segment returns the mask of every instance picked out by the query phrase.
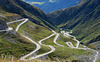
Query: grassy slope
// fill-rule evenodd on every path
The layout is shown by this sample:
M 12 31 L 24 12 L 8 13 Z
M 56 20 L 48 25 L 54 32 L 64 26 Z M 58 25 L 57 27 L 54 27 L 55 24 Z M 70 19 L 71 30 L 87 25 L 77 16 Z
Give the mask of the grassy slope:
M 1 49 L 0 47 L 1 52 L 0 50 L 0 55 L 4 54 L 5 55 L 9 55 L 7 56 L 12 55 L 15 57 L 19 58 L 23 55 L 27 54 L 34 50 L 36 48 L 34 44 L 28 40 L 24 38 L 19 35 L 16 35 L 16 36 L 10 33 L 6 34 L 6 33 L 3 35 L 0 35 L 0 42 L 1 44 L 0 45 Z M 38 43 L 38 41 L 50 35 L 51 34 L 53 33 L 48 29 L 46 27 L 40 26 L 31 22 L 30 20 L 29 22 L 28 22 L 24 24 L 20 27 L 18 32 L 16 33 L 19 34 L 26 34 L 24 35 L 28 36 Z M 43 47 L 39 50 L 39 54 L 45 53 L 49 51 L 50 49 L 50 48 L 42 46 Z M 14 29 L 15 30 L 17 26 L 18 25 L 23 21 L 16 23 L 14 23 L 7 26 L 9 27 L 13 27 Z M 4 35 L 7 36 L 11 39 L 6 39 L 8 40 L 4 39 L 4 36 L 3 38 Z M 10 40 L 13 39 L 13 42 L 8 41 Z M 13 43 L 14 42 L 16 43 Z
M 85 20 L 83 19 L 80 24 L 79 24 L 73 29 L 73 33 L 76 35 L 78 39 L 82 40 L 83 44 L 84 43 L 90 43 L 90 40 L 92 42 L 96 42 L 91 40 L 93 39 L 100 35 L 100 28 L 99 30 L 100 26 L 100 17 L 98 16 L 97 15 L 99 11 L 97 6 L 96 9 L 95 9 L 90 13 L 87 15 Z M 92 16 L 91 17 L 91 15 L 92 15 Z M 97 17 L 96 18 L 96 16 L 97 16 Z M 89 17 L 90 17 L 90 18 L 89 19 Z M 79 36 L 77 36 L 77 35 L 78 35 Z M 87 42 L 85 42 L 85 41 L 86 41 Z
M 29 18 L 30 20 L 31 21 L 39 25 L 43 25 L 48 28 L 50 29 L 53 28 L 55 29 L 54 25 L 53 25 L 49 22 L 48 21 L 45 13 L 40 9 L 34 6 L 22 1 L 23 0 L 1 0 L 2 3 L 0 3 L 0 7 L 1 7 L 3 11 L 10 13 L 14 13 L 19 15 L 25 18 Z M 4 5 L 5 4 L 7 5 Z M 9 7 L 9 8 L 8 9 L 8 7 Z
M 31 23 L 30 21 L 21 26 L 18 32 L 19 33 L 26 34 L 27 35 L 35 41 L 38 41 L 50 35 L 51 34 L 53 33 L 48 29 L 42 26 L 37 25 L 33 23 Z
M 11 34 L 5 33 L 3 33 L 5 34 L 1 36 L 0 34 L 0 56 L 5 55 L 9 55 L 7 56 L 12 55 L 13 55 L 13 56 L 18 58 L 25 54 L 27 54 L 35 49 L 35 45 L 30 42 L 28 42 L 30 41 L 24 38 L 19 35 L 16 36 L 10 33 Z M 9 38 L 10 39 L 6 39 L 4 38 L 5 36 Z M 11 43 L 10 40 L 13 40 Z
M 29 21 L 29 22 L 26 23 L 20 27 L 18 33 L 22 34 L 26 34 L 24 35 L 28 36 L 38 43 L 38 41 L 50 35 L 51 33 L 52 35 L 52 32 L 46 28 L 35 24 Z M 87 54 L 91 51 L 87 51 L 87 52 L 83 50 L 74 50 L 70 48 L 66 47 L 59 47 L 53 43 L 53 38 L 54 40 L 55 36 L 51 37 L 50 39 L 43 41 L 44 44 L 51 45 L 55 47 L 56 49 L 56 51 L 50 54 L 49 55 L 50 58 L 54 57 L 58 57 L 57 58 L 65 60 L 65 58 L 70 58 L 71 61 L 73 57 L 74 57 L 74 60 L 76 56 L 84 54 Z M 62 35 L 61 35 L 58 41 L 57 42 L 63 45 L 68 46 L 64 43 L 67 41 L 72 41 L 72 42 L 75 46 L 76 42 L 69 38 L 67 38 Z M 45 53 L 51 50 L 50 49 L 50 48 L 42 46 L 43 47 L 39 50 L 39 54 Z M 15 23 L 8 26 L 13 26 L 13 28 L 17 28 L 15 27 L 20 23 L 21 23 L 20 21 L 19 23 Z M 62 52 L 63 53 L 58 53 L 58 52 Z M 34 50 L 33 48 L 32 50 Z M 72 56 L 73 54 L 74 56 Z
M 0 35 L 1 39 L 0 37 L 0 42 L 3 44 L 1 45 L 0 43 L 0 46 L 2 47 L 1 50 L 0 56 L 3 52 L 6 56 L 8 54 L 9 55 L 13 55 L 13 56 L 18 58 L 22 56 L 23 54 L 27 54 L 34 50 L 35 49 L 35 45 L 33 43 L 26 39 L 21 37 L 20 35 L 15 36 L 16 35 L 10 34 L 14 36 L 17 38 L 10 37 L 11 36 L 7 34 L 6 36 L 9 36 L 11 40 L 12 39 L 16 42 L 18 43 L 15 44 L 13 43 L 8 41 L 9 39 L 7 39 L 7 40 L 3 38 L 4 35 Z M 52 33 L 50 30 L 42 26 L 40 26 L 29 21 L 30 22 L 28 22 L 22 26 L 20 28 L 18 34 L 21 33 L 26 33 L 26 31 L 28 35 L 31 36 L 32 39 L 36 41 L 40 40 Z M 1 13 L 0 11 L 0 15 L 2 15 L 8 18 L 5 19 L 3 19 L 7 22 L 15 21 L 16 20 L 12 17 L 15 16 L 15 15 L 16 14 L 12 13 L 5 12 L 3 9 Z M 15 30 L 18 24 L 22 23 L 20 22 L 16 23 L 14 23 L 7 26 L 9 27 L 13 27 L 14 29 Z M 10 20 L 8 19 L 9 15 L 11 17 L 11 19 L 12 19 L 14 20 Z M 28 26 L 36 27 L 33 29 L 30 27 Z M 2 41 L 6 41 L 4 43 Z M 43 47 L 41 50 L 41 52 L 43 48 L 44 49 Z M 10 14 L 8 15 L 6 14 Z M 18 14 L 17 16 L 19 16 Z M 10 47 L 7 47 L 8 46 Z M 7 49 L 9 50 L 6 50 Z
M 100 26 L 100 17 L 99 12 L 100 14 L 100 8 L 99 10 L 100 6 L 100 3 L 99 5 L 100 1 L 99 0 L 95 1 L 96 0 L 87 0 L 85 3 L 85 0 L 82 0 L 82 1 L 79 5 L 72 7 L 56 11 L 49 14 L 48 15 L 51 19 L 51 21 L 55 24 L 59 26 L 57 27 L 62 27 L 66 29 L 72 29 L 73 31 L 73 36 L 74 34 L 77 38 L 78 39 L 82 41 L 82 42 L 86 44 L 94 42 L 96 42 L 96 36 L 97 38 L 100 34 L 100 28 L 99 30 Z M 95 41 L 93 40 L 94 38 L 95 40 Z
M 47 26 L 50 24 L 43 19 L 41 18 L 44 17 L 44 18 L 46 17 L 42 15 L 44 15 L 42 11 L 39 9 L 35 7 L 34 9 L 34 6 L 30 6 L 31 5 L 24 3 L 26 2 L 22 3 L 25 4 L 31 7 L 33 8 L 29 9 L 32 11 L 30 12 L 31 11 L 27 10 L 28 6 L 26 9 L 20 4 L 19 4 L 20 2 L 18 1 L 16 2 L 12 0 L 13 1 L 9 1 L 10 4 L 8 5 L 8 3 L 7 1 L 7 5 L 4 5 L 5 7 L 4 6 L 2 10 L 1 11 L 3 12 L 0 12 L 0 15 L 2 15 L 6 17 L 5 21 L 8 22 L 14 21 L 16 20 L 12 17 L 18 15 L 16 16 L 18 16 L 22 15 L 21 16 L 31 19 L 29 18 L 33 18 L 33 21 L 34 23 L 30 22 L 30 21 L 21 26 L 18 32 L 16 33 L 20 34 L 24 34 L 23 33 L 27 35 L 25 36 L 28 36 L 33 39 L 33 40 L 37 42 L 38 41 L 50 35 L 51 34 L 53 33 L 47 28 L 51 28 Z M 16 42 L 18 43 L 14 44 L 14 43 L 8 41 L 8 38 L 7 40 L 5 39 L 0 35 L 2 38 L 0 38 L 0 41 L 3 45 L 0 44 L 1 48 L 2 46 L 1 51 L 1 52 L 0 56 L 3 52 L 6 56 L 7 54 L 9 55 L 13 55 L 13 56 L 18 58 L 22 56 L 24 53 L 24 55 L 29 53 L 35 49 L 35 45 L 28 40 L 24 38 L 22 39 L 23 38 L 19 35 L 18 37 L 18 35 L 16 36 L 14 35 L 16 38 L 10 37 L 10 35 L 5 35 L 8 36 Z M 18 24 L 22 22 L 17 22 L 19 23 L 16 23 L 8 25 L 8 27 L 13 27 L 14 29 L 15 30 Z M 48 51 L 48 49 L 46 50 L 43 49 L 48 47 L 41 46 L 43 47 L 41 48 L 39 54 L 43 53 L 41 52 L 46 53 L 44 52 Z M 12 9 L 11 10 L 11 6 L 16 6 L 13 8 L 19 9 L 19 10 L 19 11 L 17 11 Z M 1 4 L 0 9 L 2 8 L 2 4 L 3 3 L 5 2 L 3 0 Z M 4 9 L 6 6 L 8 6 L 10 7 L 6 10 Z M 11 17 L 11 19 L 12 19 L 14 20 L 10 20 L 9 21 L 9 17 Z M 35 24 L 36 23 L 38 22 L 40 23 L 39 25 Z M 43 25 L 45 26 L 40 26 L 41 23 Z M 1 42 L 4 41 L 5 41 L 5 44 Z M 6 3 L 7 0 L 5 0 Z M 33 13 L 30 13 L 32 12 L 33 10 Z M 20 11 L 21 10 L 22 10 L 24 11 Z M 35 13 L 34 10 L 36 11 Z M 39 10 L 39 14 L 38 12 Z M 36 14 L 37 12 L 37 16 Z M 12 35 L 14 34 L 10 34 Z M 10 13 L 11 12 L 13 13 Z M 15 13 L 17 14 L 14 14 Z M 34 16 L 33 14 L 34 13 Z M 29 17 L 26 17 L 27 16 Z M 8 46 L 10 47 L 7 47 Z M 7 49 L 9 50 L 6 50 Z
M 20 27 L 19 31 L 17 32 L 19 33 L 23 33 L 30 37 L 35 41 L 38 43 L 37 41 L 38 41 L 50 35 L 51 33 L 52 35 L 52 32 L 48 30 L 48 29 L 38 25 L 34 24 L 30 22 L 28 22 L 26 23 Z M 53 43 L 53 38 L 54 40 L 55 36 L 51 37 L 50 39 L 43 41 L 43 44 L 50 45 L 54 46 L 56 49 L 56 51 L 50 54 L 49 53 L 49 57 L 52 57 L 50 58 L 54 57 L 58 57 L 60 59 L 64 59 L 65 61 L 65 58 L 70 58 L 71 60 L 73 53 L 74 55 L 74 57 L 80 55 L 84 54 L 88 54 L 89 52 L 90 51 L 85 52 L 84 50 L 74 50 L 70 48 L 66 47 L 59 47 Z M 65 44 L 63 44 L 67 41 L 72 41 L 73 43 L 73 44 L 77 43 L 75 41 L 73 42 L 73 40 L 69 38 L 67 38 L 61 35 L 59 40 L 57 42 L 63 45 L 68 46 Z M 47 47 L 41 46 L 43 47 L 39 50 L 39 54 L 45 53 L 51 50 Z M 34 29 L 30 28 L 30 26 L 35 28 Z M 58 53 L 58 52 L 62 52 L 63 53 Z M 70 54 L 65 53 L 67 52 Z M 78 54 L 76 54 L 77 51 Z M 63 54 L 65 55 L 62 55 Z
M 13 39 L 17 42 L 16 44 L 12 43 L 7 40 L 6 41 L 3 37 L 2 39 L 2 35 L 0 41 L 2 44 L 0 44 L 2 48 L 1 47 L 1 51 L 4 51 L 2 52 L 1 53 L 1 54 L 5 52 L 5 54 L 8 53 L 8 55 L 12 55 L 10 54 L 14 55 L 14 56 L 19 58 L 20 55 L 21 57 L 23 53 L 26 54 L 35 49 L 35 46 L 28 41 L 28 40 L 21 37 L 19 36 L 21 35 L 17 36 L 17 39 L 16 36 L 10 38 Z M 52 32 L 46 28 L 42 26 L 37 25 L 30 22 L 29 22 L 27 23 L 26 23 L 20 27 L 19 31 L 17 32 L 19 33 L 23 33 L 31 38 L 35 41 L 37 42 L 38 41 L 50 35 L 51 33 L 52 35 Z M 62 48 L 64 47 L 59 47 L 52 42 L 50 41 L 52 40 L 53 42 L 54 37 L 53 35 L 53 37 L 45 41 L 49 41 L 50 43 L 48 43 L 44 41 L 46 44 L 50 44 L 54 46 L 57 50 L 53 53 L 49 55 L 50 57 L 53 56 L 58 56 L 60 58 L 68 58 L 72 56 L 74 54 L 76 56 L 80 54 L 81 55 L 82 54 L 86 54 L 84 53 L 88 54 L 89 50 L 88 52 L 84 52 L 83 50 L 76 50 L 72 51 L 74 50 L 67 47 Z M 48 47 L 43 47 L 42 45 L 42 49 L 41 49 L 39 54 L 46 52 L 50 49 L 49 48 L 45 50 L 45 48 L 46 48 Z M 14 28 L 15 30 L 15 28 L 18 24 L 19 23 L 16 23 L 9 26 L 13 26 Z M 66 40 L 65 39 L 65 38 L 62 37 L 63 39 L 61 39 L 58 41 L 59 43 Z M 40 21 L 36 15 L 36 17 L 32 16 L 31 17 L 36 19 L 36 20 Z M 26 12 L 26 11 L 25 9 L 26 14 L 28 14 L 28 16 L 31 14 Z M 58 53 L 58 52 L 62 52 L 63 53 Z M 67 52 L 70 54 L 65 53 Z M 19 7 L 20 6 L 16 5 L 17 6 Z M 23 13 L 22 11 L 21 15 Z M 76 54 L 77 51 L 78 54 Z
M 53 33 L 48 29 L 47 28 L 50 28 L 50 27 L 48 27 L 49 23 L 44 20 L 46 18 L 45 15 L 42 10 L 38 9 L 37 7 L 30 5 L 20 0 L 16 0 L 15 2 L 14 0 L 10 0 L 9 2 L 8 0 L 1 0 L 2 1 L 2 3 L 0 3 L 0 10 L 1 10 L 0 15 L 2 15 L 6 17 L 6 19 L 4 19 L 7 22 L 15 21 L 16 19 L 15 19 L 16 17 L 14 18 L 14 16 L 20 16 L 21 17 L 21 16 L 26 18 L 29 18 L 32 22 L 29 22 L 22 26 L 21 27 L 19 30 L 18 34 L 20 34 L 20 33 L 24 33 L 30 36 L 34 41 L 37 41 L 42 39 L 50 34 Z M 1 48 L 1 53 L 0 53 L 0 56 L 2 53 L 7 54 L 8 53 L 8 55 L 12 55 L 18 58 L 24 54 L 27 54 L 29 53 L 35 49 L 35 45 L 28 40 L 24 38 L 22 39 L 22 37 L 19 35 L 16 36 L 14 35 L 15 36 L 14 38 L 13 37 L 10 37 L 10 35 L 12 35 L 13 36 L 13 34 L 10 34 L 10 35 L 5 35 L 10 37 L 10 39 L 13 39 L 15 42 L 18 42 L 16 44 L 13 43 L 8 41 L 8 39 L 7 40 L 2 37 L 3 35 L 2 36 L 0 35 L 1 38 L 0 38 L 0 41 L 2 44 L 0 44 L 0 46 L 3 47 Z M 22 22 L 14 23 L 14 24 L 11 24 L 7 26 L 12 27 L 14 28 L 14 31 L 19 23 L 21 23 Z M 45 27 L 42 26 L 39 26 L 40 24 L 44 25 Z M 36 27 L 34 29 L 29 26 Z M 29 6 L 29 7 L 25 8 L 26 6 Z M 33 24 L 32 22 L 34 22 Z M 39 24 L 38 26 L 37 24 Z M 45 27 L 47 27 L 46 29 Z M 2 41 L 4 41 L 4 43 Z M 9 46 L 8 48 L 7 46 Z M 8 6 L 9 6 L 9 9 Z M 5 50 L 8 49 L 8 50 Z M 8 4 L 8 3 L 10 3 Z M 25 5 L 23 6 L 23 5 Z M 28 9 L 30 9 L 28 10 Z M 11 18 L 9 19 L 9 18 Z M 32 34 L 34 34 L 32 35 Z M 5 4 L 5 5 L 4 5 Z M 35 11 L 35 12 L 34 12 Z M 44 21 L 44 22 L 43 22 Z M 36 24 L 35 23 L 36 23 Z M 45 25 L 46 24 L 46 25 Z M 48 24 L 48 25 L 47 25 Z M 47 26 L 46 26 L 47 25 Z M 21 39 L 20 38 L 21 38 Z M 12 48 L 13 47 L 13 48 Z M 43 49 L 43 48 L 42 48 Z M 42 51 L 42 50 L 41 51 Z
M 37 25 L 29 21 L 28 22 L 24 24 L 20 27 L 18 32 L 17 33 L 23 34 L 30 37 L 31 39 L 32 37 L 32 40 L 36 41 L 38 44 L 38 41 L 50 35 L 51 34 L 53 33 L 48 29 L 42 26 Z M 39 54 L 48 52 L 50 49 L 47 47 L 42 46 L 42 48 L 38 51 L 40 51 Z M 19 23 L 10 24 L 9 26 L 14 28 L 15 30 L 17 26 L 17 25 L 21 23 L 22 22 L 17 22 Z M 46 50 L 43 49 L 48 49 Z
M 23 21 L 11 24 L 7 25 L 10 27 L 11 27 L 15 30 L 20 23 L 24 21 L 23 19 Z
M 60 47 L 53 43 L 53 41 L 55 37 L 56 36 L 54 36 L 50 38 L 42 42 L 42 43 L 47 45 L 51 45 L 56 48 L 56 51 L 50 54 L 49 53 L 49 57 L 53 59 L 54 60 L 57 58 L 61 59 L 59 60 L 64 60 L 68 61 L 69 60 L 69 61 L 74 59 L 78 59 L 74 57 L 77 57 L 78 55 L 82 56 L 80 55 L 91 55 L 90 51 L 88 49 L 87 51 L 74 49 L 68 48 L 67 46 L 65 47 Z M 63 41 L 61 40 L 57 41 L 59 42 Z M 65 38 L 68 40 L 69 40 L 69 38 Z M 70 59 L 66 59 L 67 58 L 68 58 Z M 64 39 L 63 40 L 64 42 Z M 59 54 L 59 52 L 60 52 L 60 53 Z
M 97 62 L 100 62 L 100 53 L 99 55 L 99 60 L 98 58 Z
M 39 59 L 28 61 L 22 61 L 17 59 L 13 59 L 12 57 L 8 59 L 9 58 L 6 58 L 0 59 L 0 62 L 54 62 L 50 60 L 51 59 L 43 60 L 37 60 Z M 58 58 L 56 61 L 60 61 Z
M 60 35 L 60 37 L 58 41 L 57 42 L 57 43 L 67 46 L 65 42 L 72 42 L 72 43 L 75 47 L 77 42 L 70 38 L 68 38 L 62 35 Z

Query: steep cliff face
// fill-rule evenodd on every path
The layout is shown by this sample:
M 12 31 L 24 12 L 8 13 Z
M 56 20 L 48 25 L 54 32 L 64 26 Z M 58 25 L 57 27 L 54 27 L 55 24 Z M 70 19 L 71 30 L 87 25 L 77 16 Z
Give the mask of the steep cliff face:
M 73 35 L 77 36 L 78 39 L 87 44 L 92 42 L 90 42 L 94 37 L 96 40 L 96 36 L 97 38 L 100 34 L 100 28 L 99 30 L 100 26 L 100 0 L 83 0 L 76 6 L 75 6 L 68 8 L 64 9 L 49 13 L 48 16 L 52 23 L 54 23 L 56 26 L 68 29 L 72 29 L 73 31 Z

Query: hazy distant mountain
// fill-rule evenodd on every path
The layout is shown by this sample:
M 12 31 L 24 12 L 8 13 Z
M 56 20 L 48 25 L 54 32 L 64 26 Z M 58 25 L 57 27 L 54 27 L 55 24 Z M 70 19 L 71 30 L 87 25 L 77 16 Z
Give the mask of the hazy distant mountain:
M 62 9 L 73 6 L 77 5 L 81 0 L 23 0 L 30 3 L 38 7 L 47 13 L 60 9 Z

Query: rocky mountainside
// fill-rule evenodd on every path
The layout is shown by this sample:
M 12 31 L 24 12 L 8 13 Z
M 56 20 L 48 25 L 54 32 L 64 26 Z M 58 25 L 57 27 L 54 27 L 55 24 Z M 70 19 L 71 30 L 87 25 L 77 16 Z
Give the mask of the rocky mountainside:
M 2 21 L 0 17 L 0 30 L 4 30 L 8 28 L 6 23 L 3 19 Z
M 8 28 L 6 22 L 2 19 L 4 18 L 0 17 L 0 30 L 6 30 Z M 0 35 L 4 33 L 2 32 L 0 32 Z
M 82 0 L 78 5 L 64 9 L 55 11 L 48 14 L 48 16 L 51 22 L 57 26 L 61 28 L 64 28 L 73 30 L 73 35 L 77 36 L 78 39 L 82 41 L 82 42 L 87 44 L 98 41 L 100 41 L 100 40 L 97 40 L 97 39 L 100 34 L 100 0 Z M 95 38 L 95 41 L 94 40 Z

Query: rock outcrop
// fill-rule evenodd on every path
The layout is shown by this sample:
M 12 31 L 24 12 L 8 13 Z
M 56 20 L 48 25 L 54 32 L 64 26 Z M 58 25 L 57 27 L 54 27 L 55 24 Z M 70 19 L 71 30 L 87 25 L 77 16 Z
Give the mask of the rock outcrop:
M 0 30 L 6 30 L 8 28 L 6 22 L 5 21 L 1 19 L 0 22 Z M 4 33 L 5 32 L 0 32 L 0 34 Z

